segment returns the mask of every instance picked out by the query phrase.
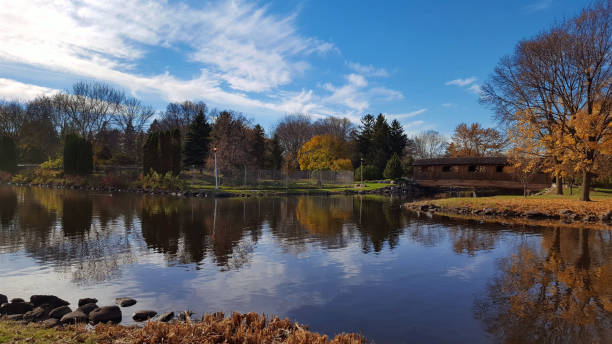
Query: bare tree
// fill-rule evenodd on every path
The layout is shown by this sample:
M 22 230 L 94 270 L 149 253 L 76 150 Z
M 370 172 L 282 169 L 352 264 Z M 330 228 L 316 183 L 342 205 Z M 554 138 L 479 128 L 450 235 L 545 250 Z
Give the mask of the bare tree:
M 429 130 L 421 133 L 412 138 L 414 145 L 414 152 L 413 156 L 417 159 L 422 159 L 439 157 L 444 155 L 448 145 L 448 141 L 446 137 L 442 135 L 437 131 Z
M 318 120 L 313 123 L 313 135 L 323 135 L 330 134 L 335 136 L 345 141 L 349 140 L 351 132 L 356 128 L 351 121 L 347 118 L 333 117 L 327 117 Z
M 181 103 L 169 103 L 166 108 L 165 112 L 161 113 L 161 117 L 158 122 L 161 129 L 163 130 L 180 129 L 182 137 L 185 137 L 189 125 L 195 117 L 200 111 L 206 115 L 209 110 L 204 102 L 194 102 L 187 100 Z
M 25 109 L 23 104 L 17 101 L 0 101 L 0 135 L 5 135 L 13 137 L 17 136 L 24 122 L 25 118 Z
M 293 114 L 284 117 L 277 126 L 275 130 L 275 134 L 285 155 L 284 158 L 289 169 L 298 169 L 297 158 L 298 152 L 302 145 L 314 136 L 314 131 L 311 119 L 308 115 L 302 114 Z

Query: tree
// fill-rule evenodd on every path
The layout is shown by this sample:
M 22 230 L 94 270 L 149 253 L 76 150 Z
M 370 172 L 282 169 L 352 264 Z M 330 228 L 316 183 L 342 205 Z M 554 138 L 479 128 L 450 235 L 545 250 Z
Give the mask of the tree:
M 414 158 L 419 159 L 423 159 L 434 158 L 438 157 L 443 156 L 446 150 L 448 143 L 446 137 L 445 137 L 436 131 L 431 130 L 429 131 L 422 132 L 414 137 L 412 141 L 414 142 Z
M 79 175 L 85 175 L 93 173 L 93 151 L 91 142 L 75 134 L 68 134 L 65 139 L 63 159 L 64 171 L 66 174 Z
M 17 151 L 16 146 L 14 140 L 10 137 L 6 135 L 0 135 L 0 170 L 8 172 L 13 173 L 17 170 Z
M 181 138 L 179 129 L 175 129 L 170 131 L 152 132 L 148 134 L 147 139 L 143 147 L 143 172 L 147 175 L 151 170 L 163 175 L 169 172 L 176 176 L 181 172 Z
M 268 147 L 267 150 L 266 168 L 278 170 L 282 168 L 283 162 L 283 152 L 277 135 L 274 135 L 272 139 L 266 142 Z
M 286 116 L 280 121 L 275 130 L 275 134 L 284 153 L 284 160 L 286 163 L 288 169 L 294 170 L 300 167 L 297 161 L 298 152 L 304 143 L 312 138 L 314 132 L 310 117 L 304 114 L 294 114 Z
M 201 110 L 189 126 L 184 149 L 184 166 L 196 166 L 201 169 L 205 163 L 209 152 L 211 126 L 207 122 L 203 112 Z
M 25 110 L 23 104 L 17 101 L 13 101 L 9 102 L 0 100 L 0 135 L 15 137 L 17 136 L 20 129 L 26 118 L 25 114 Z
M 403 128 L 399 122 L 395 118 L 391 124 L 390 132 L 391 150 L 392 153 L 398 154 L 398 156 L 402 156 L 407 145 L 409 141 L 407 136 L 404 132 Z
M 253 149 L 253 142 L 254 136 L 249 125 L 249 121 L 241 114 L 230 111 L 222 111 L 217 118 L 211 133 L 211 141 L 214 147 L 217 147 L 217 162 L 218 168 L 227 172 L 238 169 L 241 170 L 248 166 L 253 166 L 256 161 Z M 208 161 L 209 166 L 214 166 L 214 161 L 210 155 Z
M 126 160 L 132 160 L 132 162 L 137 162 L 139 156 L 138 152 L 143 143 L 145 128 L 149 120 L 153 117 L 155 113 L 152 107 L 143 105 L 140 101 L 135 98 L 124 98 L 118 110 L 113 116 L 113 121 L 122 134 L 120 145 L 122 153 Z
M 354 163 L 357 163 L 362 158 L 368 161 L 368 162 L 372 160 L 372 156 L 371 151 L 373 147 L 373 137 L 375 118 L 371 114 L 367 114 L 361 118 L 361 124 L 358 131 L 355 136 L 355 140 L 357 143 L 357 148 L 359 155 Z
M 179 129 L 182 137 L 186 135 L 189 126 L 193 119 L 201 112 L 206 115 L 208 108 L 204 102 L 194 102 L 187 100 L 181 103 L 169 103 L 166 108 L 165 112 L 162 113 L 161 118 L 158 124 L 159 124 L 161 130 L 170 130 Z
M 390 159 L 387 162 L 383 175 L 385 178 L 392 179 L 397 179 L 402 177 L 404 173 L 403 166 L 398 154 L 394 153 Z
M 357 181 L 361 181 L 361 175 L 363 172 L 363 180 L 372 180 L 377 179 L 380 174 L 376 166 L 372 165 L 365 165 L 358 167 L 355 171 L 355 180 Z
M 340 170 L 347 169 L 352 170 L 352 166 L 349 159 L 348 159 L 344 141 L 333 135 L 328 134 L 326 135 L 319 135 L 315 136 L 301 147 L 298 153 L 298 160 L 301 170 Z
M 450 143 L 447 148 L 447 155 L 453 157 L 475 157 L 500 155 L 503 149 L 506 145 L 506 140 L 500 132 L 492 128 L 484 128 L 478 123 L 472 123 L 469 127 L 466 123 L 461 123 L 456 127 Z
M 258 123 L 253 129 L 252 133 L 253 135 L 253 152 L 255 156 L 255 166 L 260 169 L 264 167 L 265 163 L 266 144 L 266 140 L 265 133 L 262 127 Z
M 608 1 L 599 1 L 574 18 L 564 21 L 534 38 L 519 43 L 514 54 L 501 60 L 489 82 L 484 85 L 481 101 L 492 106 L 496 111 L 499 120 L 513 127 L 520 127 L 527 132 L 526 137 L 537 136 L 539 140 L 534 143 L 543 148 L 547 156 L 547 169 L 556 174 L 558 181 L 570 165 L 583 174 L 583 201 L 589 200 L 590 184 L 593 174 L 597 172 L 599 157 L 608 153 L 609 138 L 612 130 L 610 110 L 612 106 L 612 93 L 610 83 L 612 72 L 610 66 L 612 59 L 612 3 Z

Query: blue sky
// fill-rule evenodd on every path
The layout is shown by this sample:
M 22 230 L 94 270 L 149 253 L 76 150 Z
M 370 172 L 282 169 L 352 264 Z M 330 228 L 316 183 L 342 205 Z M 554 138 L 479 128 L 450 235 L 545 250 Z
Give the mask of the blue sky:
M 365 113 L 383 113 L 399 120 L 409 134 L 432 128 L 448 135 L 458 123 L 477 121 L 492 127 L 491 111 L 478 103 L 478 88 L 491 72 L 501 56 L 511 53 L 518 40 L 531 37 L 561 18 L 575 15 L 588 1 L 568 0 L 476 1 L 317 1 L 312 0 L 258 1 L 154 1 L 136 0 L 26 1 L 0 0 L 0 99 L 25 99 L 66 89 L 77 80 L 97 79 L 111 83 L 161 110 L 169 101 L 202 100 L 212 107 L 241 111 L 249 118 L 269 129 L 285 114 L 306 113 L 316 117 L 332 115 L 345 116 L 356 122 Z

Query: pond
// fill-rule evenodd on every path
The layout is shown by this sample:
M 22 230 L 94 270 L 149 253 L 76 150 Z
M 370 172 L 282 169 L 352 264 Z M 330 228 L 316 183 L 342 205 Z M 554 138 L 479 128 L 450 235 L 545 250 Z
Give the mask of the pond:
M 219 311 L 257 312 L 289 318 L 322 333 L 359 332 L 376 343 L 511 342 L 603 342 L 612 336 L 612 231 L 556 228 L 538 229 L 421 218 L 401 208 L 397 200 L 353 196 L 220 199 L 198 199 L 0 186 L 0 292 L 10 298 L 52 293 L 75 304 L 79 297 L 97 297 L 100 305 L 113 304 L 116 297 L 134 297 L 139 304 L 124 310 L 124 322 L 129 324 L 132 311 L 151 308 L 160 312 L 190 309 L 198 314 Z

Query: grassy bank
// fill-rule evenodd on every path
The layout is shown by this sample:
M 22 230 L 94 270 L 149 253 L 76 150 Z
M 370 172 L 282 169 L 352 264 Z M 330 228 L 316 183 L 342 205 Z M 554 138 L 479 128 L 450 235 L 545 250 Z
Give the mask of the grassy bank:
M 356 334 L 340 334 L 331 339 L 326 336 L 311 332 L 306 327 L 285 319 L 274 318 L 268 319 L 264 316 L 255 313 L 243 314 L 236 313 L 226 318 L 222 313 L 206 314 L 200 322 L 175 322 L 171 323 L 149 322 L 143 327 L 114 325 L 98 325 L 94 328 L 88 328 L 84 325 L 79 325 L 48 329 L 35 324 L 26 325 L 9 321 L 0 321 L 0 343 L 33 343 L 40 344 L 63 343 L 67 344 L 78 343 L 104 343 L 123 344 L 132 343 L 136 344 L 155 343 L 183 344 L 190 343 L 298 343 L 307 344 L 312 343 L 323 344 L 327 343 L 342 344 L 365 343 L 364 338 Z

